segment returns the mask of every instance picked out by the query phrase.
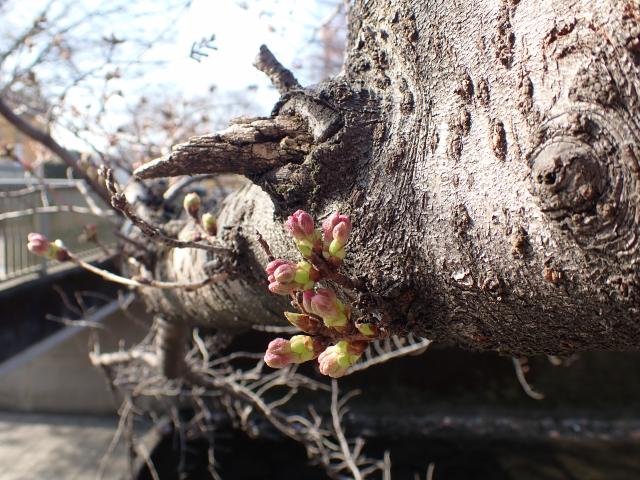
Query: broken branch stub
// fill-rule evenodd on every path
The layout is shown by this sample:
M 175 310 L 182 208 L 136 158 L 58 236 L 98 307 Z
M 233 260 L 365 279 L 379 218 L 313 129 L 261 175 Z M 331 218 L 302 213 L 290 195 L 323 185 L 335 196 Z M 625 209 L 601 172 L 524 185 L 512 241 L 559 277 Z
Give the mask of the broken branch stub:
M 259 70 L 267 75 L 271 81 L 273 85 L 279 92 L 282 96 L 290 91 L 302 88 L 292 72 L 283 66 L 276 58 L 266 45 L 261 45 L 259 52 L 254 62 L 254 66 Z
M 249 177 L 263 174 L 270 170 L 277 168 L 289 163 L 301 163 L 313 144 L 313 137 L 309 134 L 306 124 L 297 117 L 284 115 L 273 118 L 243 119 L 236 120 L 226 129 L 218 133 L 195 137 L 184 143 L 176 146 L 170 154 L 150 162 L 135 170 L 134 175 L 142 179 L 200 174 L 227 173 L 241 174 Z

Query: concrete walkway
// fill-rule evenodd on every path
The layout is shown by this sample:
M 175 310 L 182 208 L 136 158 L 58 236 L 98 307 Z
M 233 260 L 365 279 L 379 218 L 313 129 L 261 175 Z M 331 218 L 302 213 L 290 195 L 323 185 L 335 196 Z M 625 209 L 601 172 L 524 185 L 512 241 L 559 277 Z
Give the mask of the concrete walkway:
M 94 480 L 98 472 L 98 465 L 106 452 L 115 432 L 117 421 L 116 417 L 80 416 L 7 413 L 0 413 L 0 479 L 7 480 Z M 125 447 L 121 443 L 109 460 L 102 479 L 107 480 L 124 480 L 128 478 L 128 468 Z

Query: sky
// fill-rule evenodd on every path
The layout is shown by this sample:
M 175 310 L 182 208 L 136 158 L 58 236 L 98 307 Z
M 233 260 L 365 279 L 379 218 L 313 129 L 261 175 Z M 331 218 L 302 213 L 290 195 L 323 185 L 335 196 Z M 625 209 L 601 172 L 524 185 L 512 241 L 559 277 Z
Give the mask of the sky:
M 144 53 L 143 61 L 163 60 L 160 68 L 150 68 L 148 73 L 132 80 L 128 75 L 113 82 L 125 94 L 121 97 L 113 97 L 109 100 L 107 117 L 114 125 L 118 123 L 127 107 L 136 103 L 135 99 L 141 95 L 170 91 L 186 97 L 201 97 L 209 94 L 210 85 L 216 85 L 218 97 L 223 97 L 226 92 L 242 92 L 257 109 L 252 114 L 267 115 L 279 97 L 265 75 L 254 68 L 252 64 L 261 44 L 265 43 L 283 64 L 292 69 L 303 85 L 311 81 L 303 67 L 313 29 L 334 11 L 339 0 L 298 1 L 294 0 L 193 0 L 188 9 L 162 14 L 165 5 L 180 0 L 130 0 L 134 11 L 155 10 L 162 13 L 145 20 L 122 21 L 116 24 L 96 19 L 86 25 L 91 34 L 128 36 L 136 29 L 145 36 L 163 35 L 165 40 Z M 6 21 L 0 23 L 0 34 L 9 39 L 20 23 L 26 24 L 52 0 L 13 0 L 11 8 L 2 13 Z M 72 0 L 73 9 L 66 15 L 67 20 L 75 15 L 82 19 L 82 12 L 104 6 L 117 5 L 128 0 Z M 68 93 L 67 101 L 81 109 L 92 103 L 99 105 L 94 93 L 77 87 Z M 213 36 L 215 49 L 201 49 L 207 56 L 197 61 L 189 56 L 194 43 Z M 82 149 L 74 135 L 59 130 L 53 133 L 68 147 Z M 54 0 L 63 5 L 70 0 Z M 168 31 L 162 30 L 169 24 Z
M 245 2 L 246 8 L 239 2 L 228 0 L 196 0 L 178 24 L 176 41 L 169 52 L 171 69 L 170 78 L 181 89 L 204 93 L 213 81 L 221 90 L 234 90 L 247 85 L 257 85 L 256 100 L 266 114 L 277 99 L 277 93 L 272 89 L 266 76 L 251 66 L 261 44 L 266 43 L 283 64 L 290 67 L 303 52 L 312 26 L 321 16 L 320 8 L 312 2 L 285 0 L 266 2 Z M 207 38 L 214 33 L 216 50 L 208 50 L 209 57 L 203 58 L 199 63 L 187 56 L 192 44 L 202 38 Z M 304 72 L 296 72 L 304 84 Z M 261 15 L 264 10 L 270 13 Z

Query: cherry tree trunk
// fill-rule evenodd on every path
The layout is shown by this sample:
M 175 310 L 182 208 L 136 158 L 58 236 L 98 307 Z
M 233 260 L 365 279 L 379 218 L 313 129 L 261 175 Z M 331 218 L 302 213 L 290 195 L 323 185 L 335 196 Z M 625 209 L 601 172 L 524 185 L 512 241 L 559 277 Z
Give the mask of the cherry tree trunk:
M 357 0 L 350 10 L 348 55 L 342 75 L 318 85 L 302 89 L 293 78 L 280 82 L 282 97 L 269 119 L 239 120 L 224 132 L 191 139 L 166 158 L 147 164 L 136 172 L 142 178 L 201 173 L 231 172 L 246 175 L 251 184 L 225 198 L 219 214 L 219 239 L 233 251 L 226 259 L 204 250 L 184 249 L 161 252 L 156 268 L 159 277 L 193 281 L 202 278 L 213 265 L 223 264 L 230 275 L 227 281 L 191 292 L 181 291 L 148 295 L 149 304 L 172 322 L 234 330 L 256 323 L 282 324 L 286 301 L 269 293 L 263 269 L 267 259 L 257 240 L 256 230 L 262 234 L 277 257 L 298 258 L 282 222 L 299 207 L 321 220 L 337 209 L 351 217 L 354 225 L 344 271 L 359 284 L 355 291 L 337 290 L 362 315 L 396 332 L 410 331 L 438 341 L 509 353 L 567 353 L 584 350 L 629 350 L 640 346 L 640 97 L 640 5 L 634 0 L 443 0 L 409 1 Z M 188 224 L 180 235 L 189 236 Z

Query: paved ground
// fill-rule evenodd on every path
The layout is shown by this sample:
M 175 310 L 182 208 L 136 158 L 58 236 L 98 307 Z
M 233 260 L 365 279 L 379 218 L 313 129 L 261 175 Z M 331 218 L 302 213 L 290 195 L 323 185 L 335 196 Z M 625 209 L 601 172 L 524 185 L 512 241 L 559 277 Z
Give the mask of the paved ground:
M 0 480 L 95 480 L 98 472 L 98 465 L 106 451 L 115 431 L 117 419 L 113 417 L 50 415 L 33 414 L 0 413 Z M 102 478 L 106 480 L 125 480 L 129 475 L 124 445 L 120 445 L 110 458 Z

